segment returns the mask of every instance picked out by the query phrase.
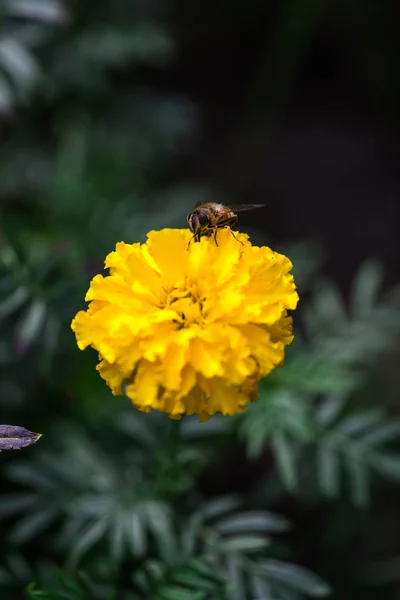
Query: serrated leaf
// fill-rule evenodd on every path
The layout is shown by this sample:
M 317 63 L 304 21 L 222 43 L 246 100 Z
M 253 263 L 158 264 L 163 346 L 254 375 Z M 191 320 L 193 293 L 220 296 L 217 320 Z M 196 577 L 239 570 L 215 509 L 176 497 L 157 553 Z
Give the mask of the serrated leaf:
M 106 519 L 104 519 L 89 525 L 79 536 L 72 549 L 70 559 L 73 564 L 77 563 L 80 558 L 89 550 L 100 541 L 102 537 L 106 534 L 108 527 L 108 523 Z
M 259 531 L 277 533 L 286 531 L 291 528 L 289 521 L 283 517 L 268 512 L 260 511 L 250 511 L 238 513 L 224 518 L 222 520 L 215 524 L 215 529 L 221 533 L 225 534 L 247 532 L 253 531 L 255 532 Z
M 250 579 L 250 584 L 252 595 L 252 600 L 273 600 L 270 587 L 266 579 L 256 575 L 252 575 Z
M 351 456 L 349 456 L 346 461 L 346 465 L 348 473 L 350 489 L 353 501 L 356 506 L 363 507 L 367 506 L 369 501 L 369 497 L 368 472 L 366 467 L 362 462 L 353 460 Z
M 368 316 L 374 308 L 383 279 L 383 269 L 381 264 L 375 260 L 368 260 L 359 269 L 354 280 L 353 285 L 351 308 L 352 314 L 356 316 Z
M 253 535 L 241 536 L 235 537 L 228 539 L 224 539 L 211 547 L 219 552 L 229 553 L 244 552 L 255 552 L 265 548 L 269 545 L 270 541 L 269 538 Z
M 171 39 L 164 30 L 149 23 L 138 23 L 136 28 L 125 31 L 120 28 L 116 28 L 111 24 L 107 27 L 94 27 L 87 29 L 78 41 L 78 52 L 85 58 L 100 65 L 117 66 L 123 64 L 127 61 L 137 60 L 149 62 L 165 62 L 172 54 L 174 47 Z
M 174 586 L 169 586 L 168 588 L 166 587 L 158 591 L 157 597 L 163 600 L 193 600 L 194 596 L 193 591 L 183 589 L 182 587 Z M 197 598 L 201 599 L 204 598 L 205 600 L 207 592 L 203 592 L 200 591 L 201 592 L 197 592 Z
M 19 450 L 36 443 L 40 438 L 42 434 L 32 432 L 24 428 L 24 427 L 8 425 L 0 425 L 0 451 Z
M 350 415 L 341 421 L 337 428 L 344 436 L 353 436 L 358 435 L 365 430 L 382 421 L 383 411 L 379 408 L 377 408 Z
M 0 499 L 0 518 L 9 517 L 19 513 L 25 511 L 39 502 L 39 497 L 35 494 L 26 494 L 16 493 L 14 494 L 2 495 Z
M 181 537 L 181 546 L 183 551 L 185 555 L 190 556 L 193 554 L 196 545 L 198 533 L 202 520 L 201 514 L 193 514 L 188 520 L 182 532 Z
M 14 464 L 10 464 L 7 470 L 7 472 L 9 479 L 16 482 L 33 488 L 40 491 L 42 489 L 54 491 L 58 487 L 58 483 L 40 468 L 40 464 L 34 463 L 17 462 Z
M 59 515 L 59 512 L 58 508 L 50 507 L 43 507 L 27 515 L 19 521 L 13 530 L 10 536 L 11 541 L 16 544 L 22 544 L 31 540 L 39 533 L 45 530 L 50 524 L 54 522 Z
M 347 402 L 347 397 L 343 396 L 333 396 L 325 397 L 319 404 L 315 412 L 315 420 L 319 425 L 323 427 L 327 427 L 334 423 L 339 416 Z
M 304 442 L 310 440 L 312 433 L 312 429 L 307 408 L 307 398 L 292 390 L 276 386 L 273 390 L 260 390 L 260 400 L 252 406 L 243 417 L 240 429 L 240 433 L 245 437 L 247 453 L 250 458 L 256 458 L 262 451 L 266 445 L 274 436 L 287 434 L 287 436 Z
M 151 587 L 152 583 L 151 578 L 149 577 L 147 572 L 143 570 L 138 570 L 140 571 L 135 571 L 132 576 L 132 580 L 134 583 L 136 585 L 143 591 L 148 593 Z
M 230 495 L 232 496 L 225 496 L 213 499 L 207 502 L 199 511 L 202 516 L 205 520 L 210 520 L 222 514 L 225 514 L 231 511 L 236 509 L 240 504 L 240 498 L 237 496 Z
M 110 552 L 112 560 L 116 563 L 120 563 L 123 555 L 124 547 L 125 535 L 124 537 L 125 529 L 124 514 L 120 514 L 118 510 L 114 516 L 111 528 L 110 535 Z
M 318 348 L 314 351 L 303 351 L 291 359 L 285 362 L 285 368 L 281 370 L 277 370 L 272 373 L 270 377 L 282 386 L 293 388 L 297 393 L 301 392 L 309 394 L 346 394 L 355 389 L 362 380 L 360 375 L 353 369 L 349 366 L 343 363 L 342 356 L 337 354 L 334 356 L 324 356 Z M 340 344 L 344 345 L 342 339 Z
M 212 591 L 216 589 L 216 582 L 210 580 L 206 578 L 189 571 L 182 570 L 174 573 L 171 577 L 174 581 L 187 587 L 191 587 L 205 590 Z
M 67 14 L 62 4 L 55 0 L 34 0 L 34 2 L 31 0 L 9 0 L 6 3 L 6 9 L 10 15 L 43 21 L 55 24 L 64 24 L 67 20 Z
M 211 563 L 206 561 L 205 559 L 201 558 L 192 557 L 186 563 L 188 567 L 189 567 L 201 575 L 207 577 L 216 581 L 219 581 L 219 577 L 220 573 L 215 571 L 214 562 Z
M 41 331 L 46 316 L 47 308 L 46 304 L 41 300 L 35 300 L 26 311 L 18 325 L 16 333 L 16 342 L 18 351 L 23 352 L 34 341 Z
M 4 76 L 0 72 L 0 115 L 9 115 L 12 111 L 13 106 L 14 102 L 14 92 L 10 84 Z
M 372 447 L 373 446 L 377 446 L 400 438 L 400 424 L 399 420 L 394 422 L 388 422 L 378 426 L 371 431 L 363 435 L 360 439 L 360 443 L 366 446 Z
M 32 599 L 49 600 L 57 600 L 57 597 L 55 595 L 51 596 L 46 592 L 41 590 L 37 590 L 36 588 L 36 584 L 32 583 L 33 584 L 29 584 L 25 590 L 25 594 L 26 593 L 28 598 Z
M 35 58 L 24 45 L 20 44 L 16 39 L 10 36 L 3 36 L 0 40 L 0 63 L 7 72 L 12 80 L 17 90 L 23 97 L 37 78 L 40 71 L 39 66 Z
M 228 557 L 227 562 L 228 579 L 229 591 L 229 598 L 232 600 L 242 600 L 245 596 L 245 585 L 242 571 L 237 561 L 234 557 Z
M 322 319 L 329 323 L 333 321 L 338 322 L 344 322 L 346 319 L 346 311 L 343 299 L 336 285 L 329 281 L 325 281 L 318 289 L 314 297 L 314 301 L 315 319 Z
M 140 514 L 137 512 L 131 512 L 131 521 L 130 526 L 127 521 L 128 538 L 131 543 L 131 548 L 134 556 L 141 557 L 139 556 L 144 556 L 147 550 L 147 538 L 144 525 L 141 518 Z
M 176 557 L 177 552 L 176 541 L 172 528 L 172 524 L 170 518 L 170 513 L 168 507 L 160 502 L 148 502 L 144 507 L 147 517 L 149 529 L 153 532 L 159 551 L 160 555 L 168 564 L 172 564 Z
M 319 487 L 323 493 L 330 497 L 334 497 L 338 495 L 340 491 L 340 459 L 337 450 L 323 447 L 317 450 L 317 479 Z
M 4 318 L 8 316 L 20 308 L 25 302 L 29 297 L 29 292 L 27 288 L 22 285 L 15 290 L 7 297 L 0 302 L 0 318 Z M 0 100 L 0 112 L 1 110 L 1 98 Z M 0 87 L 0 97 L 1 95 L 1 85 Z
M 400 480 L 400 454 L 374 454 L 371 460 L 371 463 L 376 470 L 381 474 L 396 480 Z
M 164 579 L 166 574 L 167 568 L 165 564 L 160 561 L 154 560 L 147 560 L 144 567 L 153 580 L 160 581 Z
M 21 581 L 28 579 L 31 575 L 31 569 L 25 558 L 19 553 L 9 551 L 6 557 L 6 561 L 8 565 L 10 572 L 12 572 L 13 576 Z
M 312 597 L 322 597 L 328 595 L 331 591 L 331 587 L 318 576 L 306 569 L 294 564 L 271 559 L 269 560 L 260 561 L 257 563 L 260 570 L 268 580 L 279 582 L 287 586 L 291 587 Z
M 285 435 L 281 433 L 276 433 L 272 439 L 272 446 L 278 470 L 284 484 L 288 490 L 288 491 L 293 492 L 297 489 L 297 473 L 295 453 Z
M 126 433 L 136 441 L 145 447 L 153 448 L 157 445 L 158 439 L 157 432 L 150 426 L 150 422 L 148 422 L 142 418 L 142 415 L 137 416 L 136 414 L 127 414 L 123 413 L 117 420 L 117 425 Z
M 242 424 L 241 431 L 246 442 L 246 448 L 247 458 L 250 460 L 257 459 L 261 454 L 269 437 L 269 432 L 265 430 L 260 422 L 257 427 L 250 419 L 245 419 Z

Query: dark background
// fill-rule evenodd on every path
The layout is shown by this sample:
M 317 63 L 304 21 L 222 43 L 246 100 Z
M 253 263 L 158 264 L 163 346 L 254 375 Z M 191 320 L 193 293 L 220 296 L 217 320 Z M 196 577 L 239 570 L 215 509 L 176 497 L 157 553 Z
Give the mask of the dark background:
M 323 241 L 329 256 L 327 268 L 343 283 L 348 283 L 356 267 L 365 256 L 377 256 L 387 263 L 391 278 L 397 277 L 398 251 L 397 234 L 399 174 L 398 135 L 399 84 L 395 57 L 399 55 L 399 37 L 396 30 L 400 10 L 395 2 L 374 3 L 353 1 L 349 3 L 307 2 L 278 3 L 249 2 L 244 15 L 242 2 L 192 3 L 178 18 L 181 26 L 177 33 L 181 44 L 177 63 L 159 84 L 163 88 L 182 91 L 202 106 L 202 129 L 188 167 L 188 176 L 215 183 L 234 202 L 266 203 L 267 211 L 248 218 L 258 225 L 263 217 L 263 225 L 274 239 L 314 237 Z
M 146 560 L 167 561 L 157 542 L 157 519 L 134 511 L 154 498 L 170 509 L 175 532 L 187 528 L 187 519 L 219 496 L 239 495 L 243 511 L 274 511 L 292 521 L 292 530 L 266 529 L 274 544 L 258 557 L 293 562 L 318 574 L 333 587 L 333 598 L 400 599 L 399 495 L 400 463 L 398 445 L 400 329 L 399 272 L 399 112 L 400 6 L 396 1 L 239 0 L 149 1 L 79 0 L 66 2 L 9 0 L 0 10 L 0 107 L 1 117 L 0 188 L 2 239 L 0 255 L 0 421 L 22 425 L 45 434 L 32 449 L 0 455 L 1 598 L 22 598 L 24 586 L 35 581 L 48 599 L 106 598 L 111 588 L 119 600 L 290 600 L 318 596 L 314 579 L 299 584 L 293 572 L 283 576 L 296 589 L 273 588 L 274 577 L 264 576 L 262 593 L 251 592 L 255 574 L 249 568 L 238 575 L 228 550 L 222 552 L 220 571 L 235 583 L 233 591 L 195 589 L 180 597 L 167 588 L 183 559 L 177 553 L 167 575 L 144 591 L 134 577 L 146 570 Z M 69 324 L 80 308 L 91 277 L 101 270 L 105 256 L 121 238 L 127 242 L 144 241 L 147 230 L 186 226 L 186 215 L 198 200 L 240 204 L 266 204 L 264 209 L 240 214 L 239 227 L 258 242 L 286 252 L 292 260 L 301 301 L 295 317 L 296 339 L 281 372 L 261 384 L 261 399 L 243 415 L 181 433 L 177 445 L 171 444 L 171 422 L 156 415 L 138 415 L 125 399 L 113 399 L 95 371 L 96 356 L 78 351 Z M 136 514 L 149 536 L 149 546 L 141 552 L 136 534 L 132 534 L 132 549 L 115 550 L 119 524 Z M 318 408 L 332 405 L 342 397 L 343 408 L 326 427 L 318 421 Z M 77 564 L 98 587 L 86 596 L 76 581 Z M 67 597 L 55 574 L 58 569 L 79 588 Z M 100 521 L 123 513 L 99 535 L 92 534 Z M 371 434 L 381 435 L 385 447 L 373 448 L 364 441 Z M 97 497 L 104 500 L 104 513 L 90 513 Z M 204 539 L 199 535 L 196 557 L 205 558 Z M 74 531 L 74 517 L 83 516 Z

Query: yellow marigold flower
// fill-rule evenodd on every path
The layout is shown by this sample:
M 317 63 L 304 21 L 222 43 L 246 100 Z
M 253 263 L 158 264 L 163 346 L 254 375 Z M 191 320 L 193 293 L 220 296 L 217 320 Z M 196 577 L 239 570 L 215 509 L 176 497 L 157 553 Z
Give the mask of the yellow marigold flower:
M 296 308 L 298 298 L 288 258 L 265 247 L 252 246 L 247 235 L 235 232 L 238 242 L 226 228 L 218 231 L 218 247 L 210 236 L 188 246 L 192 233 L 187 229 L 165 229 L 160 231 L 150 231 L 146 244 L 117 242 L 116 249 L 107 256 L 105 266 L 110 272 L 109 276 L 95 275 L 85 299 L 90 302 L 88 309 L 77 314 L 71 325 L 81 350 L 91 345 L 99 354 L 100 363 L 97 368 L 114 395 L 122 395 L 122 386 L 135 407 L 144 412 L 154 409 L 168 413 L 171 418 L 179 419 L 184 414 L 198 414 L 202 422 L 217 412 L 232 415 L 245 410 L 247 402 L 257 400 L 257 382 L 283 363 L 286 345 L 292 341 L 292 318 L 287 315 L 287 310 Z

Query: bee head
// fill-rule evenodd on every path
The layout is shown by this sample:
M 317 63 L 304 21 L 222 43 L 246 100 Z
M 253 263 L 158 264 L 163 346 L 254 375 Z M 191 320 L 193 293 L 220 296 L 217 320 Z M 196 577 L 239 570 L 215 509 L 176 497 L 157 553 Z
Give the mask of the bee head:
M 207 214 L 202 211 L 196 210 L 188 214 L 187 220 L 189 227 L 194 234 L 198 233 L 207 226 L 209 222 L 209 218 Z

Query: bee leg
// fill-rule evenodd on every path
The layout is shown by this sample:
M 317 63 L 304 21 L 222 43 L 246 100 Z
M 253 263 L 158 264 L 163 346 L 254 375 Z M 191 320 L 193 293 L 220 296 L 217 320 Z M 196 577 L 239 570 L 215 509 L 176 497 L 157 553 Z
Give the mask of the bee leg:
M 194 239 L 195 239 L 197 234 L 193 235 L 190 239 L 188 243 L 187 250 L 189 250 L 189 247 L 191 243 L 193 240 Z
M 214 239 L 216 246 L 218 246 L 217 239 L 217 230 L 219 229 L 215 228 L 214 235 Z
M 236 241 L 242 244 L 243 245 L 244 245 L 243 242 L 238 239 L 235 235 L 232 230 L 229 226 L 225 226 L 225 228 L 228 228 L 230 232 Z

